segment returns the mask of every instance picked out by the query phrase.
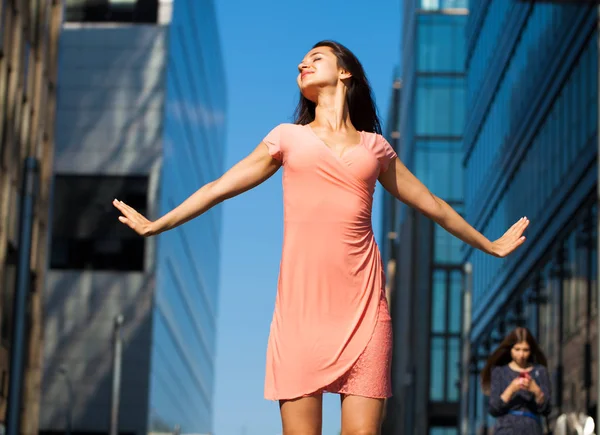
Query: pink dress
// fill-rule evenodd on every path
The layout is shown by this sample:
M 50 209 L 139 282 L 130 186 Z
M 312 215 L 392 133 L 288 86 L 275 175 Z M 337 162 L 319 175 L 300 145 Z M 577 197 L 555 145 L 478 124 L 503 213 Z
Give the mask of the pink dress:
M 381 135 L 361 132 L 361 143 L 347 150 L 340 159 L 307 125 L 280 124 L 263 139 L 271 155 L 283 164 L 284 235 L 277 296 L 268 345 L 265 387 L 265 398 L 271 400 L 292 399 L 323 391 L 379 398 L 391 396 L 390 367 L 392 340 L 390 318 L 385 298 L 385 278 L 382 262 L 372 229 L 371 218 L 373 195 L 377 179 L 397 154 Z

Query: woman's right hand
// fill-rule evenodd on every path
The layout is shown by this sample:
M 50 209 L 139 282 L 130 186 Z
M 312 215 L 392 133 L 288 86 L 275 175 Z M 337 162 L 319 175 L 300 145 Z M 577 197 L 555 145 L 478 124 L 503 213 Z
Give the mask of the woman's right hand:
M 527 390 L 529 387 L 530 381 L 529 377 L 522 377 L 518 376 L 512 381 L 510 385 L 511 389 L 513 392 L 513 394 L 520 390 Z
M 137 233 L 142 236 L 147 237 L 155 235 L 157 232 L 154 228 L 154 223 L 149 220 L 134 209 L 121 201 L 117 199 L 113 199 L 113 204 L 122 214 L 118 220 L 127 225 Z
M 222 201 L 240 194 L 258 185 L 270 177 L 281 167 L 281 163 L 272 157 L 266 145 L 261 142 L 254 151 L 235 165 L 217 180 L 208 183 L 199 189 L 178 206 L 157 220 L 152 222 L 127 205 L 117 200 L 112 203 L 124 214 L 118 219 L 141 235 L 146 237 L 159 234 L 174 228 L 202 214 Z

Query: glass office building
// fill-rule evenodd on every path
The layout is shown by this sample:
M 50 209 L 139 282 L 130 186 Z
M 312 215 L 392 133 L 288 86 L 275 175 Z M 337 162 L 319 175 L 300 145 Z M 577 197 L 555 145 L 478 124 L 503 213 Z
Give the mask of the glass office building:
M 215 372 L 216 324 L 218 302 L 221 219 L 221 206 L 170 232 L 161 235 L 158 242 L 157 259 L 157 283 L 153 321 L 153 338 L 150 391 L 150 431 L 158 432 L 171 431 L 178 424 L 186 433 L 211 433 L 213 390 Z M 196 188 L 216 179 L 222 174 L 225 155 L 225 91 L 221 56 L 213 2 L 193 0 L 175 0 L 169 43 L 169 60 L 167 68 L 162 170 L 160 185 L 159 214 L 164 214 L 185 200 Z
M 475 434 L 492 426 L 493 420 L 487 413 L 487 400 L 479 388 L 478 375 L 490 352 L 511 329 L 518 325 L 528 326 L 536 336 L 548 357 L 553 386 L 553 418 L 564 412 L 580 412 L 595 415 L 597 348 L 597 238 L 596 225 L 598 61 L 597 34 L 598 9 L 588 4 L 546 3 L 492 0 L 473 3 L 467 26 L 466 60 L 468 73 L 464 163 L 466 168 L 465 211 L 467 220 L 491 239 L 499 237 L 520 217 L 527 216 L 531 222 L 525 245 L 507 259 L 498 259 L 467 248 L 465 253 L 473 268 L 471 344 L 470 354 L 468 410 L 468 434 Z
M 221 225 L 221 208 L 216 208 L 181 227 L 154 238 L 142 239 L 120 223 L 111 202 L 117 197 L 152 218 L 163 215 L 203 185 L 221 175 L 224 161 L 225 101 L 224 73 L 213 0 L 144 0 L 116 1 L 67 0 L 60 49 L 54 190 L 50 270 L 44 300 L 46 306 L 43 392 L 39 426 L 43 434 L 67 432 L 67 416 L 73 433 L 107 433 L 112 406 L 113 342 L 117 330 L 123 342 L 119 402 L 119 433 L 135 435 L 155 433 L 211 434 Z M 120 314 L 125 320 L 116 330 L 115 319 Z
M 384 433 L 448 435 L 457 433 L 459 393 L 458 389 L 462 308 L 462 268 L 461 243 L 431 221 L 412 209 L 401 205 L 391 231 L 396 239 L 396 272 L 392 279 L 391 303 L 395 334 L 393 372 L 394 396 L 388 403 Z M 464 211 L 462 160 L 465 92 L 464 56 L 466 51 L 464 34 L 468 11 L 467 1 L 434 1 L 421 0 L 405 2 L 402 42 L 402 93 L 399 112 L 399 155 L 408 168 L 436 195 L 442 198 L 460 212 Z

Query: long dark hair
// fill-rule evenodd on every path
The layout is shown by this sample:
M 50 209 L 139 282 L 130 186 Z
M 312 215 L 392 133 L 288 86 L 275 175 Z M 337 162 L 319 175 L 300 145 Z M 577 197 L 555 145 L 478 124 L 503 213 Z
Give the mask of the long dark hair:
M 518 327 L 509 333 L 487 360 L 487 363 L 481 373 L 481 383 L 483 391 L 488 395 L 490 390 L 491 374 L 492 369 L 496 366 L 508 365 L 512 360 L 511 353 L 512 347 L 519 343 L 526 342 L 530 348 L 530 352 L 529 363 L 547 366 L 547 359 L 530 330 L 524 327 Z
M 356 56 L 347 48 L 341 44 L 330 40 L 324 40 L 316 44 L 311 48 L 324 47 L 329 47 L 337 58 L 338 66 L 349 72 L 352 76 L 349 80 L 348 88 L 346 98 L 350 119 L 353 125 L 357 130 L 381 134 L 381 124 L 377 112 L 372 90 L 363 68 Z M 300 98 L 295 111 L 295 124 L 304 125 L 314 121 L 316 104 L 305 97 L 300 92 Z

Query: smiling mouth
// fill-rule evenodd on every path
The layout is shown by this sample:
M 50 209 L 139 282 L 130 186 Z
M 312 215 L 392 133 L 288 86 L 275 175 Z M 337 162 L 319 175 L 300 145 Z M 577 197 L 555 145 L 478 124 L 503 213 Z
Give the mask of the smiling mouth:
M 305 72 L 301 74 L 301 79 L 302 79 L 307 75 L 314 73 L 312 72 Z

